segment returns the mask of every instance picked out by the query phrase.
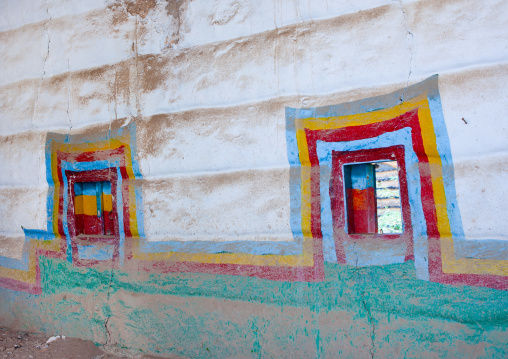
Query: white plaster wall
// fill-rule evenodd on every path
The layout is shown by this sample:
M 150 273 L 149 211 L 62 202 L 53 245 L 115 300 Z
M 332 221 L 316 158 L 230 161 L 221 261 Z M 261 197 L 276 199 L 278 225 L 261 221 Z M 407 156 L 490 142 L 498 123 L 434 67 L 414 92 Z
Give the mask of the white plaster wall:
M 506 200 L 508 193 L 507 185 L 508 181 L 508 155 L 507 152 L 486 157 L 479 157 L 457 163 L 455 167 L 457 196 L 463 222 L 466 239 L 507 239 L 505 224 L 505 219 L 508 212 L 508 204 Z
M 145 203 L 145 229 L 150 240 L 162 240 L 166 239 L 189 240 L 293 240 L 288 220 L 289 204 L 289 169 L 265 169 L 259 170 L 227 172 L 219 174 L 195 174 L 191 176 L 179 176 L 168 178 L 163 181 L 148 181 L 143 188 Z
M 103 8 L 105 3 L 104 0 L 70 1 L 62 0 L 3 0 L 0 4 L 0 31 L 10 30 L 21 27 L 25 25 L 48 20 L 52 17 L 54 18 L 72 15 L 81 13 L 85 13 L 94 9 Z
M 389 92 L 438 72 L 445 119 L 456 169 L 456 187 L 466 238 L 508 238 L 508 221 L 495 220 L 492 212 L 508 214 L 505 161 L 508 157 L 508 128 L 504 109 L 508 108 L 507 88 L 508 72 L 508 28 L 505 24 L 508 13 L 508 2 L 492 0 L 481 3 L 466 1 L 398 1 L 366 0 L 353 2 L 309 1 L 237 1 L 229 0 L 184 2 L 179 9 L 168 9 L 162 0 L 144 16 L 127 13 L 128 4 L 121 1 L 8 1 L 0 2 L 0 189 L 2 212 L 1 236 L 22 236 L 21 227 L 45 229 L 45 192 L 44 139 L 47 131 L 78 133 L 101 124 L 138 120 L 138 148 L 142 173 L 148 181 L 143 187 L 146 232 L 152 239 L 175 238 L 241 239 L 290 238 L 284 106 L 309 107 L 350 101 Z M 232 172 L 237 174 L 228 191 L 211 185 L 231 178 Z M 38 198 L 32 202 L 11 194 L 25 191 Z M 186 188 L 195 181 L 201 189 L 189 197 Z M 17 210 L 6 214 L 15 205 Z

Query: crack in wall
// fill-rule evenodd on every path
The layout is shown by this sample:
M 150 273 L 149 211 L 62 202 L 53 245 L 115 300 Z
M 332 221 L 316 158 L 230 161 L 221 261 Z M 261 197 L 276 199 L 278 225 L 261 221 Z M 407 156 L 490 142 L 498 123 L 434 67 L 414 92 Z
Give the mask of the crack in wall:
M 112 314 L 111 309 L 109 306 L 110 299 L 111 295 L 112 282 L 113 276 L 113 268 L 111 268 L 110 271 L 109 285 L 108 286 L 106 299 L 106 303 L 108 306 L 108 313 L 104 322 L 104 326 L 106 331 L 105 345 L 107 345 L 111 344 L 111 332 L 108 326 L 108 324 L 113 315 Z
M 402 93 L 400 98 L 400 102 L 403 102 L 405 94 L 409 85 L 410 77 L 412 73 L 413 51 L 413 45 L 414 35 L 409 29 L 407 21 L 407 15 L 405 10 L 403 4 L 402 0 L 399 0 L 398 2 L 400 6 L 403 16 L 404 25 L 406 33 L 406 38 L 410 57 L 409 60 L 409 66 L 408 75 L 406 83 L 406 87 Z
M 139 17 L 140 16 L 136 15 L 135 22 L 135 64 L 136 72 L 135 91 L 135 95 L 136 117 L 138 116 L 140 112 L 139 85 L 140 80 L 139 79 L 139 61 L 138 40 L 138 31 Z
M 362 304 L 364 308 L 367 313 L 368 320 L 372 327 L 371 336 L 371 347 L 369 350 L 372 359 L 374 358 L 375 354 L 375 342 L 376 330 L 371 311 L 364 299 L 365 293 L 365 291 L 362 291 L 361 296 L 362 300 Z
M 69 133 L 72 129 L 72 123 L 69 110 L 70 108 L 70 103 L 72 87 L 72 73 L 70 69 L 70 64 L 69 59 L 67 59 L 68 67 L 69 80 L 68 81 L 68 87 L 67 106 L 66 111 L 69 124 Z
M 30 120 L 31 128 L 35 129 L 33 122 L 35 115 L 36 111 L 36 107 L 39 99 L 40 93 L 40 88 L 46 74 L 46 67 L 47 61 L 49 57 L 50 49 L 51 38 L 49 32 L 49 27 L 52 17 L 49 11 L 49 3 L 45 0 L 46 8 L 47 13 L 49 18 L 46 22 L 44 27 L 47 38 L 48 39 L 46 56 L 45 56 L 43 64 L 43 72 L 40 80 L 37 86 L 36 92 L 36 96 L 34 102 L 32 116 Z

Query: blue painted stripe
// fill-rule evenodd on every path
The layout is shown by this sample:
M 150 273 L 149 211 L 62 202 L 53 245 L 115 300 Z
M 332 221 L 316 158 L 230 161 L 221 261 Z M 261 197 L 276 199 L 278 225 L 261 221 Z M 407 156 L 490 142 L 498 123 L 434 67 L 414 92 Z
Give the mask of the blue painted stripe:
M 137 222 L 139 237 L 144 238 L 145 238 L 144 227 L 144 211 L 142 197 L 142 190 L 141 186 L 136 186 L 135 188 L 136 212 Z
M 442 165 L 443 183 L 445 191 L 448 218 L 450 222 L 450 227 L 453 238 L 462 239 L 465 237 L 459 208 L 457 200 L 454 173 L 454 168 L 449 139 L 444 118 L 440 96 L 436 84 L 436 88 L 431 90 L 428 95 L 429 101 L 429 106 L 435 130 L 437 148 L 441 159 Z
M 0 256 L 0 266 L 6 268 L 22 270 L 29 270 L 29 250 L 30 240 L 50 241 L 55 239 L 54 234 L 43 230 L 23 229 L 25 237 L 22 252 L 22 258 L 18 259 L 4 256 Z
M 52 146 L 57 143 L 71 143 L 75 144 L 86 143 L 92 143 L 106 140 L 122 135 L 124 130 L 130 132 L 130 142 L 133 170 L 134 174 L 136 178 L 142 178 L 138 161 L 136 157 L 136 126 L 134 121 L 132 123 L 119 129 L 115 129 L 99 134 L 95 134 L 88 136 L 73 136 L 68 134 L 64 135 L 55 133 L 49 133 L 46 138 L 45 149 L 46 178 L 48 185 L 48 190 L 46 208 L 47 213 L 46 230 L 33 230 L 25 229 L 25 241 L 22 259 L 14 259 L 0 255 L 0 266 L 8 268 L 24 270 L 28 270 L 29 253 L 28 248 L 30 239 L 41 240 L 53 240 L 56 238 L 53 229 L 53 224 L 54 218 L 53 214 L 54 206 L 55 184 L 53 178 L 51 158 L 54 154 L 52 150 Z M 121 174 L 119 168 L 119 161 L 100 161 L 71 163 L 63 161 L 62 164 L 62 173 L 64 181 L 64 213 L 67 213 L 68 193 L 68 183 L 64 170 L 82 171 L 107 168 L 116 167 L 118 175 L 117 201 L 120 229 L 120 237 L 122 246 L 124 245 L 125 237 L 123 227 L 123 212 L 121 190 Z M 72 257 L 70 251 L 70 239 L 68 231 L 67 216 L 62 217 L 64 224 L 64 230 L 67 242 L 67 259 L 72 262 Z M 138 206 L 142 203 L 142 199 L 140 189 L 138 195 L 136 193 Z M 105 193 L 111 194 L 110 186 L 108 187 L 103 184 Z M 80 186 L 74 188 L 77 195 L 82 194 Z M 138 212 L 138 220 L 143 218 L 142 212 Z M 123 265 L 123 248 L 121 248 L 121 260 Z M 144 234 L 144 227 L 142 226 L 142 231 Z
M 508 240 L 496 239 L 454 239 L 454 246 L 455 256 L 457 259 L 464 258 L 487 259 L 502 260 L 508 260 Z
M 103 160 L 102 161 L 80 162 L 73 162 L 61 161 L 61 168 L 63 172 L 66 170 L 81 172 L 82 171 L 98 170 L 102 169 L 113 168 L 119 166 L 119 161 L 117 160 L 113 161 Z
M 83 184 L 78 182 L 74 184 L 74 192 L 75 196 L 83 195 Z
M 317 143 L 317 151 L 320 167 L 329 169 L 321 171 L 320 183 L 321 205 L 321 219 L 323 238 L 323 243 L 325 254 L 325 260 L 330 261 L 336 261 L 335 252 L 335 244 L 333 236 L 333 226 L 329 192 L 330 171 L 332 163 L 332 151 L 354 151 L 362 149 L 367 149 L 382 148 L 397 145 L 403 145 L 405 150 L 406 173 L 408 186 L 408 193 L 411 212 L 411 218 L 413 229 L 413 236 L 415 251 L 415 265 L 422 277 L 428 277 L 428 267 L 425 260 L 428 256 L 427 251 L 428 246 L 426 236 L 426 224 L 424 220 L 423 208 L 421 200 L 421 193 L 420 180 L 418 168 L 418 159 L 412 147 L 411 128 L 405 128 L 397 131 L 385 133 L 377 137 L 362 140 L 338 142 L 331 143 L 319 141 Z M 333 247 L 333 255 L 329 254 L 332 252 Z M 356 263 L 347 263 L 353 265 Z M 399 258 L 395 256 L 392 258 Z
M 243 241 L 226 241 L 222 242 L 208 241 L 161 241 L 155 242 L 143 240 L 140 243 L 140 248 L 143 253 L 166 252 L 204 253 L 241 253 L 257 255 L 297 255 L 302 254 L 302 241 L 298 240 L 291 242 Z
M 102 193 L 107 195 L 111 195 L 111 182 L 107 181 L 103 181 L 102 184 Z
M 85 182 L 82 184 L 83 194 L 85 195 L 92 196 L 96 196 L 98 191 L 96 182 Z
M 79 259 L 92 260 L 109 260 L 113 258 L 114 250 L 114 245 L 78 245 L 78 255 Z
M 29 240 L 34 239 L 34 240 L 49 241 L 53 240 L 57 237 L 51 232 L 49 232 L 42 230 L 28 229 L 24 229 L 25 238 Z
M 119 256 L 120 266 L 124 266 L 124 257 L 125 251 L 124 253 L 125 243 L 125 235 L 123 217 L 123 206 L 122 183 L 123 179 L 122 179 L 120 167 L 116 166 L 117 174 L 117 181 L 116 196 L 117 212 L 119 228 Z
M 64 196 L 63 203 L 63 213 L 67 213 L 68 205 L 68 181 L 65 172 L 67 170 L 77 171 L 77 172 L 93 170 L 99 170 L 109 168 L 114 168 L 119 166 L 119 160 L 113 161 L 102 161 L 80 162 L 75 162 L 73 163 L 65 161 L 61 161 L 61 168 L 64 188 L 63 195 Z M 67 247 L 66 257 L 68 261 L 72 263 L 71 239 L 68 228 L 67 216 L 65 214 L 62 219 L 64 232 L 66 237 Z M 121 177 L 119 175 L 119 180 Z
M 299 159 L 299 155 L 296 136 L 295 119 L 301 116 L 301 112 L 306 110 L 296 109 L 285 107 L 286 123 L 286 134 L 287 154 L 290 167 L 290 226 L 294 239 L 303 239 L 302 225 L 301 220 L 301 164 Z
M 375 173 L 374 166 L 370 164 L 357 164 L 353 165 L 347 165 L 350 169 L 350 187 L 345 187 L 360 190 L 364 190 L 368 188 L 375 188 Z
M 64 198 L 63 199 L 63 212 L 62 221 L 64 233 L 66 240 L 66 259 L 71 263 L 73 262 L 72 257 L 71 240 L 68 228 L 67 216 L 68 210 L 68 182 L 67 177 L 65 174 L 65 167 L 67 162 L 62 162 L 61 167 L 63 182 L 63 194 Z
M 136 124 L 137 123 L 133 122 L 129 124 L 129 125 L 125 127 L 125 130 L 130 132 L 130 148 L 132 168 L 135 178 L 142 178 L 142 175 L 140 169 L 139 163 L 137 157 L 137 143 L 136 128 Z
M 5 256 L 0 256 L 0 266 L 6 268 L 22 270 L 28 270 L 29 264 L 29 241 L 28 237 L 25 237 L 23 246 L 22 251 L 22 256 L 20 259 L 7 257 Z

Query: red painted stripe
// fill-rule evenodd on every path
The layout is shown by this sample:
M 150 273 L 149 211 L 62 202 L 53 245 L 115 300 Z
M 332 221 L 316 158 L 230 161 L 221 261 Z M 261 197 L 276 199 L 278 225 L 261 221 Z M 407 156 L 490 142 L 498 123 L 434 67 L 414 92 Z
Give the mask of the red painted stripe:
M 376 192 L 374 188 L 368 188 L 363 190 L 351 189 L 347 189 L 348 215 L 349 233 L 368 233 L 373 234 L 377 233 L 377 209 Z
M 343 152 L 335 151 L 332 152 L 332 173 L 330 187 L 330 193 L 333 227 L 337 259 L 338 263 L 347 264 L 344 250 L 343 241 L 350 238 L 360 241 L 363 235 L 349 234 L 344 231 L 345 216 L 344 213 L 344 184 L 343 165 L 358 162 L 369 162 L 381 159 L 396 159 L 398 163 L 399 173 L 399 180 L 401 199 L 402 215 L 405 226 L 404 234 L 370 234 L 368 238 L 377 238 L 380 240 L 387 240 L 402 239 L 407 245 L 405 260 L 414 260 L 414 253 L 413 234 L 411 222 L 411 214 L 407 188 L 407 183 L 405 161 L 404 146 L 400 145 L 384 148 Z
M 460 284 L 482 286 L 500 289 L 508 289 L 508 282 L 505 277 L 494 275 L 448 274 L 442 272 L 441 255 L 438 229 L 437 224 L 437 217 L 429 165 L 427 156 L 424 149 L 417 110 L 413 110 L 391 120 L 369 125 L 350 127 L 335 130 L 317 131 L 306 130 L 310 161 L 313 166 L 317 163 L 316 140 L 331 142 L 347 141 L 375 137 L 387 132 L 391 132 L 406 127 L 411 127 L 413 148 L 419 160 L 419 168 L 421 188 L 421 195 L 424 215 L 427 225 L 427 231 L 429 238 L 429 264 L 430 280 L 448 284 Z M 337 254 L 343 261 L 343 250 L 338 249 Z M 406 255 L 407 260 L 413 256 Z

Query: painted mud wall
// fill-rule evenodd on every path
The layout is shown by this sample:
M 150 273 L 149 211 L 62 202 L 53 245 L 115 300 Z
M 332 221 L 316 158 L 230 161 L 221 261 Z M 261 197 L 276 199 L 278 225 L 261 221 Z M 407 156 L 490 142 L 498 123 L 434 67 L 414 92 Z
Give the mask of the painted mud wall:
M 80 337 L 160 353 L 199 357 L 298 357 L 449 356 L 504 357 L 508 349 L 507 242 L 507 158 L 506 86 L 508 74 L 505 19 L 508 7 L 502 0 L 476 4 L 464 1 L 392 1 L 328 2 L 150 1 L 25 2 L 7 1 L 1 3 L 1 70 L 0 272 L 1 324 Z M 341 198 L 329 190 L 340 185 L 341 164 L 393 155 L 403 164 L 407 183 L 405 230 L 403 236 L 356 237 L 347 234 L 341 222 Z M 77 181 L 110 181 L 118 231 L 113 238 L 76 237 L 73 184 Z

